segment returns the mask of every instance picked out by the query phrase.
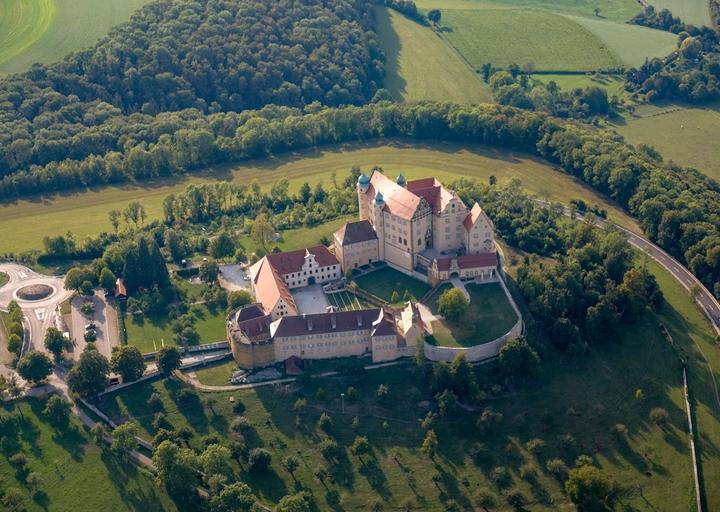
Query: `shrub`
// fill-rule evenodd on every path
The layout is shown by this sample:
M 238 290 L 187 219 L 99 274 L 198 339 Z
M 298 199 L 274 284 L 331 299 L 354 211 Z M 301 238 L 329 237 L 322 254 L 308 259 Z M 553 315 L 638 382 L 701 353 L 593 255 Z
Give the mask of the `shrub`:
M 338 460 L 342 452 L 342 451 L 337 442 L 331 439 L 327 439 L 322 442 L 320 446 L 320 450 L 324 458 L 329 461 L 334 461 Z
M 620 441 L 624 440 L 627 434 L 628 430 L 626 425 L 620 423 L 616 423 L 611 429 L 611 433 L 616 439 Z
M 546 469 L 554 476 L 559 480 L 564 480 L 567 476 L 569 472 L 569 469 L 565 463 L 565 462 L 560 459 L 556 458 L 549 461 L 546 465 Z
M 469 453 L 474 462 L 478 464 L 489 459 L 490 457 L 490 452 L 485 444 L 479 442 L 474 444 L 469 448 Z
M 536 456 L 540 456 L 544 449 L 545 449 L 546 445 L 545 441 L 539 438 L 533 438 L 526 443 L 526 447 L 529 452 Z
M 240 414 L 244 413 L 245 409 L 246 409 L 245 404 L 241 401 L 237 399 L 234 403 L 232 408 L 234 413 L 239 414 Z
M 503 488 L 508 486 L 512 483 L 512 478 L 510 472 L 506 467 L 502 466 L 498 466 L 491 471 L 490 478 L 498 487 Z
M 252 427 L 248 419 L 244 416 L 238 416 L 232 420 L 230 426 L 231 430 L 237 433 L 240 433 Z
M 319 428 L 328 434 L 331 432 L 333 426 L 333 422 L 330 416 L 323 412 L 317 422 L 318 429 Z
M 537 471 L 532 465 L 528 464 L 523 464 L 519 470 L 519 474 L 521 478 L 529 482 L 531 482 L 535 480 L 537 476 Z
M 507 503 L 512 506 L 516 510 L 522 510 L 527 502 L 527 498 L 525 496 L 522 492 L 518 490 L 514 490 L 507 494 L 506 499 Z
M 657 407 L 652 409 L 649 416 L 651 421 L 657 425 L 662 426 L 666 425 L 669 419 L 669 414 L 667 410 L 661 407 Z
M 250 451 L 248 459 L 249 467 L 251 471 L 256 472 L 262 472 L 267 471 L 270 466 L 272 456 L 270 452 L 262 448 L 255 448 Z
M 478 489 L 475 494 L 474 501 L 477 506 L 487 510 L 495 507 L 496 503 L 495 495 L 486 489 Z

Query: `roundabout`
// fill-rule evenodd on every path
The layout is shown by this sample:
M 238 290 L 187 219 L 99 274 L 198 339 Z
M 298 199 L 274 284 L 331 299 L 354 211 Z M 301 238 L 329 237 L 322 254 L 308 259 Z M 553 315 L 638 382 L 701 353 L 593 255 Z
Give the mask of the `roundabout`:
M 73 292 L 65 289 L 62 277 L 43 275 L 17 263 L 0 263 L 0 271 L 8 276 L 7 284 L 0 286 L 0 309 L 6 310 L 11 301 L 15 300 L 23 311 L 25 332 L 23 351 L 36 350 L 45 351 L 44 344 L 44 337 L 48 328 L 56 325 L 56 312 L 59 305 L 70 297 Z

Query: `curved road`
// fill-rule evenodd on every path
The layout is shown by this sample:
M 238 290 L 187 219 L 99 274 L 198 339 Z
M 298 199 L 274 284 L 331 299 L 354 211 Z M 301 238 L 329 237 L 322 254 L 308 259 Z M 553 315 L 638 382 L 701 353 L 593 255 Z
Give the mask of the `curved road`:
M 688 291 L 695 290 L 695 300 L 710 322 L 716 333 L 720 336 L 720 305 L 711 292 L 685 267 L 662 249 L 647 239 L 618 224 L 597 217 L 596 221 L 599 226 L 610 225 L 614 226 L 625 234 L 629 243 L 654 260 L 665 269 Z M 552 203 L 539 199 L 534 199 L 538 203 L 550 207 Z M 566 206 L 562 205 L 565 216 L 571 216 L 571 210 Z M 581 220 L 585 218 L 581 212 L 575 212 L 576 217 Z

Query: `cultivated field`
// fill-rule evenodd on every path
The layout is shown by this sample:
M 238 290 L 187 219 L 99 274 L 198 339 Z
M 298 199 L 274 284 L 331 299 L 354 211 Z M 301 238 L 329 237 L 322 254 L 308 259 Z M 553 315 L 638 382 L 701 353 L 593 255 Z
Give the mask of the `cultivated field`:
M 540 8 L 550 11 L 588 17 L 595 17 L 594 11 L 595 7 L 600 7 L 600 16 L 605 19 L 621 22 L 625 22 L 641 11 L 639 4 L 633 0 L 607 0 L 600 2 L 593 2 L 585 0 L 494 0 L 490 1 L 472 0 L 415 0 L 416 6 L 425 11 L 434 8 L 443 10 L 458 9 L 470 9 L 505 6 L 510 7 L 525 7 Z M 701 0 L 693 0 L 700 2 Z
M 673 15 L 679 17 L 682 21 L 699 26 L 703 25 L 712 26 L 712 22 L 709 9 L 709 2 L 706 0 L 653 0 L 650 2 L 658 11 L 664 8 L 671 11 Z
M 55 6 L 52 0 L 4 0 L 0 5 L 0 64 L 4 62 L 25 50 L 39 39 L 49 27 L 55 16 Z
M 461 103 L 478 103 L 492 99 L 487 86 L 451 48 L 429 28 L 421 25 L 392 10 L 382 7 L 376 7 L 377 29 L 386 57 L 386 75 L 384 85 L 396 100 L 405 101 L 427 100 L 450 101 Z
M 60 60 L 69 53 L 92 45 L 100 38 L 107 34 L 110 28 L 130 18 L 132 13 L 151 0 L 3 0 L 0 4 L 0 74 L 25 71 L 35 62 L 49 63 Z
M 634 144 L 645 143 L 654 146 L 666 160 L 673 160 L 679 164 L 696 168 L 720 183 L 720 146 L 715 142 L 720 132 L 720 111 L 717 105 L 713 108 L 688 108 L 675 105 L 657 106 L 640 106 L 633 116 L 626 115 L 623 122 L 612 126 Z
M 677 36 L 671 33 L 630 24 L 616 23 L 600 19 L 575 16 L 567 16 L 567 18 L 587 29 L 593 34 L 626 66 L 640 66 L 649 58 L 668 56 L 677 48 Z
M 563 90 L 571 90 L 577 88 L 583 88 L 591 86 L 595 86 L 603 88 L 607 91 L 609 97 L 615 96 L 622 97 L 628 97 L 624 87 L 624 83 L 623 79 L 615 75 L 596 75 L 592 73 L 586 74 L 542 74 L 530 75 L 535 79 L 545 83 L 553 81 Z
M 583 197 L 590 205 L 596 203 L 609 211 L 610 218 L 634 229 L 638 229 L 635 221 L 578 181 L 540 161 L 521 154 L 487 148 L 482 146 L 445 143 L 418 144 L 410 141 L 385 141 L 381 143 L 339 145 L 298 152 L 285 156 L 254 161 L 237 166 L 227 166 L 172 179 L 113 187 L 95 188 L 81 192 L 29 198 L 0 204 L 0 238 L 3 242 L 1 252 L 22 251 L 41 248 L 43 236 L 53 236 L 71 231 L 79 238 L 112 230 L 106 214 L 113 209 L 123 209 L 129 201 L 138 200 L 147 208 L 148 221 L 162 217 L 162 200 L 166 195 L 183 190 L 188 184 L 226 180 L 248 183 L 255 179 L 266 188 L 284 175 L 290 179 L 291 191 L 296 191 L 305 180 L 313 184 L 319 181 L 329 184 L 332 171 L 343 177 L 355 164 L 367 171 L 374 165 L 381 165 L 390 175 L 402 172 L 410 179 L 434 175 L 446 182 L 462 177 L 486 180 L 493 174 L 501 184 L 518 177 L 529 192 L 564 202 Z
M 566 70 L 581 71 L 612 67 L 621 63 L 607 46 L 589 30 L 568 18 L 560 15 L 537 9 L 483 9 L 479 10 L 449 10 L 443 14 L 442 25 L 446 29 L 444 35 L 452 46 L 456 48 L 475 69 L 480 69 L 483 64 L 488 63 L 501 67 L 515 64 L 537 70 Z

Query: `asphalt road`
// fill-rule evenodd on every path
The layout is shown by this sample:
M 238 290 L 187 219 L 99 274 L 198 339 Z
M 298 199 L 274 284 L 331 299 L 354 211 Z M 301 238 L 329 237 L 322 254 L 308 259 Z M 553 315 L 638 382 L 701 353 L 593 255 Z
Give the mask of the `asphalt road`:
M 72 321 L 72 337 L 74 344 L 72 355 L 73 359 L 79 359 L 87 344 L 84 339 L 85 325 L 91 321 L 95 324 L 97 337 L 95 345 L 99 352 L 109 359 L 112 354 L 112 347 L 119 343 L 119 338 L 117 330 L 117 320 L 114 309 L 109 305 L 102 292 L 96 292 L 92 298 L 75 297 L 72 301 L 71 317 Z M 85 300 L 91 300 L 95 307 L 93 316 L 85 316 L 80 309 Z
M 13 300 L 17 301 L 25 315 L 24 325 L 26 333 L 23 353 L 30 350 L 45 351 L 44 344 L 44 337 L 48 328 L 55 325 L 56 307 L 71 296 L 72 292 L 65 289 L 62 277 L 41 275 L 22 265 L 11 263 L 0 263 L 0 271 L 9 275 L 9 282 L 0 289 L 0 308 L 7 309 L 8 304 Z M 47 298 L 35 301 L 30 301 L 19 299 L 16 294 L 17 290 L 31 284 L 45 284 L 54 288 L 54 292 Z
M 625 234 L 630 244 L 654 260 L 663 267 L 686 289 L 696 291 L 695 300 L 710 322 L 716 333 L 720 336 L 720 305 L 711 292 L 686 268 L 665 251 L 647 239 L 615 223 L 597 218 L 598 225 L 613 225 Z M 564 207 L 565 216 L 570 216 L 571 212 L 569 208 Z M 536 202 L 543 204 L 549 204 L 545 201 L 536 198 Z M 580 212 L 576 212 L 576 216 L 580 219 L 585 218 Z

